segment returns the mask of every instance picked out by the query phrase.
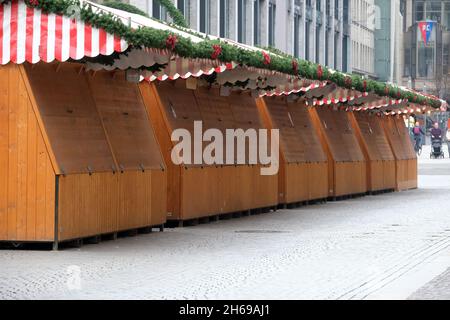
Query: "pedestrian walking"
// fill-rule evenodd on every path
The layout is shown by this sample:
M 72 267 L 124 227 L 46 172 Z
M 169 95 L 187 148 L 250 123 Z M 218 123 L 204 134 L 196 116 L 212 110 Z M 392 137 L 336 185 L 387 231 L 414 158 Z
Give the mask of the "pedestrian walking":
M 447 145 L 448 149 L 449 157 L 450 159 L 450 128 L 448 128 L 446 134 Z
M 422 147 L 422 136 L 426 135 L 420 126 L 419 122 L 417 121 L 412 129 L 412 132 L 415 143 L 414 147 L 416 154 L 420 155 Z

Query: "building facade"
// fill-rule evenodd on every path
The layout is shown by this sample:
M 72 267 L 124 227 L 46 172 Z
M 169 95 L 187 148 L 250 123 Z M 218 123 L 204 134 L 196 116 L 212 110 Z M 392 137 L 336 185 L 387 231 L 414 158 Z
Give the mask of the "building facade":
M 404 55 L 403 84 L 410 85 L 417 90 L 435 94 L 445 99 L 449 99 L 450 81 L 449 73 L 450 27 L 450 1 L 428 1 L 406 0 L 405 5 L 405 19 L 403 27 L 404 33 Z
M 375 6 L 377 14 L 374 31 L 375 36 L 374 41 L 374 53 L 375 57 L 374 61 L 376 78 L 381 81 L 390 82 L 396 84 L 402 84 L 403 68 L 403 27 L 404 1 L 398 0 L 375 0 Z
M 352 0 L 351 11 L 351 35 L 352 65 L 352 72 L 372 78 L 376 77 L 374 68 L 375 50 L 375 32 L 377 9 L 375 11 L 374 0 Z
M 346 72 L 351 72 L 351 62 L 350 32 L 351 18 L 349 14 L 351 0 L 172 0 L 177 7 L 184 15 L 187 22 L 192 29 L 209 34 L 226 38 L 250 45 L 265 47 L 274 47 L 284 52 Z M 128 0 L 129 3 L 134 5 L 156 18 L 171 21 L 157 0 Z

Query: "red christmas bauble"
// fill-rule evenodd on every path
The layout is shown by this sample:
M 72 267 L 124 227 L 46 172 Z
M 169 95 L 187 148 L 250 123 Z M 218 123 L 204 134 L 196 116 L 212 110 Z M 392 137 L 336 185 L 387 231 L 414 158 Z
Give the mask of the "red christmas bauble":
M 265 65 L 269 65 L 271 61 L 270 55 L 263 51 L 262 53 L 263 57 L 263 62 Z
M 318 65 L 317 70 L 317 76 L 320 80 L 322 77 L 323 73 L 322 66 L 320 65 Z
M 293 59 L 292 62 L 292 68 L 295 74 L 299 73 L 298 72 L 298 64 L 297 60 Z
M 211 55 L 212 60 L 213 59 L 217 59 L 220 55 L 222 52 L 222 48 L 221 46 L 216 44 L 216 45 L 211 46 L 213 47 L 213 51 Z
M 176 35 L 172 35 L 172 34 L 168 36 L 166 40 L 166 47 L 171 50 L 174 50 L 177 42 L 177 38 Z
M 351 88 L 352 84 L 352 79 L 350 77 L 346 77 L 344 81 L 345 85 L 347 88 Z

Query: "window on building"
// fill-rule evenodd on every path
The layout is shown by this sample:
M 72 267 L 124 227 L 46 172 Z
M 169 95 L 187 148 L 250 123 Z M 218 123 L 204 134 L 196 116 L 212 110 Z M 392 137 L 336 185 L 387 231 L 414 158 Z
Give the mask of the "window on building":
M 331 0 L 326 0 L 326 6 L 325 10 L 326 12 L 326 16 L 330 16 L 331 14 Z
M 370 59 L 369 48 L 366 46 L 364 46 L 364 51 L 365 53 L 363 57 L 364 66 L 363 71 L 364 69 L 367 73 L 370 69 L 369 62 L 368 60 Z
M 360 47 L 359 43 L 355 42 L 355 54 L 352 61 L 352 64 L 354 68 L 359 69 L 360 67 L 359 63 L 360 53 Z
M 425 11 L 424 2 L 420 1 L 417 1 L 415 4 L 415 17 L 416 21 L 420 21 L 424 20 L 424 15 Z
M 371 69 L 371 64 L 370 60 L 371 58 L 371 54 L 370 47 L 367 47 L 366 45 L 366 50 L 365 65 L 366 63 L 365 70 L 368 70 L 366 71 L 371 72 L 372 68 Z
M 405 16 L 406 8 L 406 0 L 400 0 L 400 12 L 402 16 Z
M 434 47 L 427 46 L 426 48 L 423 44 L 420 44 L 418 49 L 417 66 L 417 72 L 419 77 L 430 78 L 434 76 Z
M 354 62 L 356 55 L 356 43 L 353 39 L 352 42 L 352 59 L 351 64 L 353 69 L 354 65 L 354 64 L 353 60 Z
M 328 66 L 329 66 L 329 56 L 328 58 L 329 54 L 329 30 L 326 30 L 325 41 L 325 65 Z
M 306 5 L 307 7 L 311 7 L 312 5 L 311 0 L 306 0 Z
M 339 19 L 339 0 L 335 0 L 335 11 L 334 9 L 335 13 L 335 19 Z
M 360 22 L 362 25 L 367 26 L 367 16 L 366 18 L 367 11 L 366 7 L 367 3 L 365 2 L 363 2 L 362 5 L 361 17 Z
M 177 8 L 183 15 L 186 21 L 189 23 L 189 6 L 190 0 L 177 0 L 176 2 Z
M 338 33 L 335 33 L 334 38 L 335 51 L 334 56 L 334 62 L 333 60 L 334 64 L 333 66 L 336 70 L 337 68 L 338 61 L 337 58 L 337 51 L 338 47 L 339 35 Z
M 199 31 L 205 33 L 209 33 L 210 31 L 209 23 L 210 19 L 210 10 L 209 1 L 207 0 L 200 0 L 199 3 Z
M 442 7 L 442 1 L 427 1 L 425 2 L 426 6 L 426 10 L 427 12 L 436 11 L 441 11 Z
M 228 37 L 229 35 L 229 0 L 220 0 L 220 9 L 219 7 L 220 15 L 220 37 Z
M 275 21 L 276 7 L 274 3 L 269 3 L 269 11 L 268 15 L 269 31 L 268 29 L 269 37 L 269 46 L 275 46 Z
M 427 1 L 425 2 L 426 6 L 426 19 L 432 20 L 434 21 L 441 22 L 441 21 L 442 1 Z
M 245 37 L 246 35 L 246 0 L 238 0 L 238 28 L 238 42 L 245 43 L 246 41 Z
M 311 22 L 307 21 L 306 20 L 305 27 L 305 59 L 308 60 L 309 60 L 309 51 L 310 45 L 309 47 L 310 37 L 310 28 Z
M 152 0 L 152 17 L 156 18 L 157 19 L 161 19 L 161 9 L 162 9 L 159 1 L 158 0 L 154 0 L 153 2 Z
M 405 48 L 404 53 L 404 65 L 403 76 L 406 77 L 410 77 L 411 75 L 411 49 L 409 48 Z
M 299 34 L 300 28 L 300 16 L 299 14 L 295 14 L 294 17 L 294 56 L 299 58 L 300 54 L 299 38 L 300 32 Z
M 321 0 L 316 0 L 316 9 L 317 11 L 321 11 Z
M 315 42 L 315 59 L 316 63 L 320 63 L 320 45 L 321 33 L 321 29 L 319 25 L 316 25 Z
M 254 37 L 254 43 L 255 45 L 259 45 L 261 44 L 260 35 L 261 26 L 260 19 L 260 0 L 255 0 L 254 3 L 253 7 L 254 13 L 253 27 Z
M 450 47 L 448 44 L 444 46 L 443 57 L 442 66 L 443 64 L 443 72 L 444 74 L 448 74 L 449 70 L 449 53 Z
M 348 0 L 343 0 L 343 19 L 344 23 L 348 23 L 349 21 L 349 4 Z
M 443 20 L 442 22 L 444 26 L 448 31 L 450 28 L 450 2 L 445 2 L 444 5 Z
M 177 0 L 177 9 L 184 15 L 185 15 L 186 9 L 185 4 L 185 0 Z
M 348 70 L 348 51 L 349 37 L 347 36 L 343 36 L 342 51 L 342 70 L 343 72 L 347 72 Z

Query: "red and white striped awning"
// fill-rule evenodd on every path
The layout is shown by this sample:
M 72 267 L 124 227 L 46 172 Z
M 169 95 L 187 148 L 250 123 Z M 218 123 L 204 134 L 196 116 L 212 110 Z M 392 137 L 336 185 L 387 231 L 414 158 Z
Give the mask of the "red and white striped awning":
M 30 7 L 22 0 L 13 0 L 6 4 L 0 4 L 0 60 L 2 65 L 12 62 L 19 64 L 25 62 L 36 63 L 40 61 L 50 62 L 55 60 L 65 61 L 70 58 L 77 60 L 87 57 L 94 57 L 100 55 L 111 55 L 114 51 L 121 52 L 127 49 L 128 45 L 124 40 L 105 31 L 94 27 L 81 21 L 60 15 L 43 13 L 40 9 Z
M 126 53 L 115 58 L 113 63 L 108 65 L 97 62 L 86 62 L 87 70 L 113 70 L 117 69 L 124 70 L 131 68 L 136 69 L 143 67 L 149 68 L 157 64 L 161 65 L 161 69 L 157 71 L 151 71 L 144 68 L 140 71 L 142 78 L 148 81 L 155 81 L 174 80 L 180 78 L 185 79 L 191 77 L 199 77 L 203 75 L 209 75 L 215 72 L 220 73 L 234 68 L 237 66 L 234 62 L 225 63 L 218 60 L 208 59 L 193 59 L 185 58 L 174 55 L 172 51 L 166 49 L 146 48 L 133 48 Z
M 261 96 L 274 96 L 289 95 L 293 93 L 305 92 L 309 92 L 312 90 L 317 90 L 325 88 L 330 83 L 326 81 L 311 80 L 303 79 L 293 79 L 295 80 L 284 85 L 277 86 L 277 88 L 273 90 L 265 91 L 261 91 Z
M 350 102 L 360 98 L 368 96 L 368 92 L 360 92 L 353 90 L 345 89 L 341 88 L 334 91 L 327 96 L 321 99 L 313 99 L 310 101 L 306 101 L 307 105 L 316 106 L 335 104 Z
M 355 107 L 351 110 L 358 111 L 364 111 L 378 109 L 394 107 L 404 106 L 408 104 L 408 100 L 406 99 L 396 99 L 382 98 L 382 99 L 368 103 L 358 107 Z
M 232 64 L 225 64 L 217 66 L 207 66 L 203 67 L 198 64 L 192 63 L 192 67 L 187 70 L 180 72 L 176 71 L 172 73 L 173 72 L 164 72 L 167 70 L 153 74 L 149 77 L 145 77 L 146 80 L 151 81 L 160 80 L 158 81 L 171 80 L 175 80 L 179 78 L 184 79 L 191 77 L 199 77 L 203 75 L 210 75 L 214 73 L 220 73 L 233 68 Z
M 189 59 L 177 58 L 170 61 L 165 68 L 160 71 L 153 73 L 144 71 L 143 74 L 144 78 L 148 81 L 156 81 L 175 80 L 179 78 L 186 79 L 190 77 L 199 77 L 203 75 L 210 75 L 214 73 L 221 73 L 227 70 L 231 70 L 236 67 L 236 63 L 223 63 L 217 60 L 203 59 Z

